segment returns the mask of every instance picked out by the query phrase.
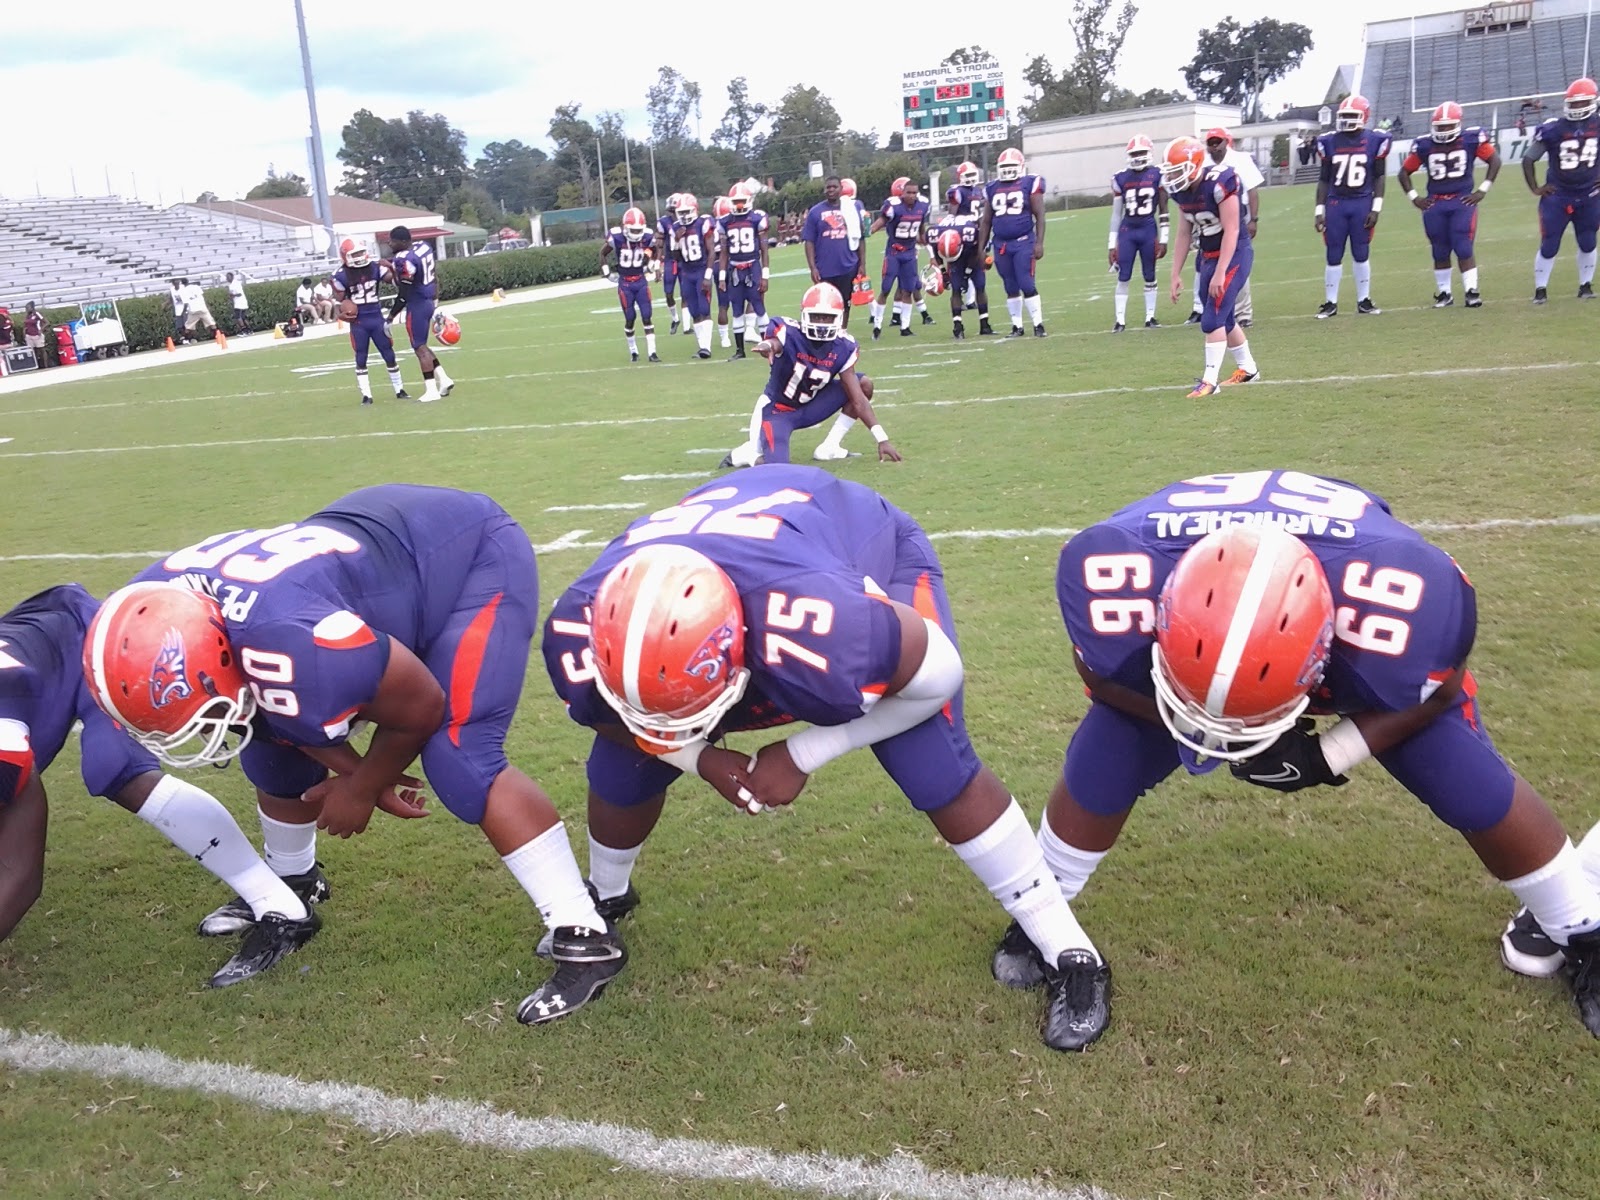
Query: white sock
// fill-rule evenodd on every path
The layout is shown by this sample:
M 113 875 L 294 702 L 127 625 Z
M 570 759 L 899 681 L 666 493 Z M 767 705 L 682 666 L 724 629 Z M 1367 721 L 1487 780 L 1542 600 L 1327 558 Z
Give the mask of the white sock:
M 442 388 L 453 386 L 453 382 L 441 365 L 436 364 L 434 375 L 436 383 Z
M 656 352 L 656 336 L 652 326 L 645 327 L 645 338 L 647 354 L 654 355 Z
M 314 818 L 302 824 L 279 821 L 258 808 L 258 816 L 263 838 L 263 854 L 268 865 L 280 876 L 292 876 L 306 873 L 315 866 L 315 858 L 317 827 Z
M 974 306 L 976 298 L 976 290 L 974 284 L 969 282 L 965 289 L 963 297 L 963 304 L 969 308 Z
M 1158 286 L 1153 282 L 1145 282 L 1144 287 L 1144 303 L 1146 322 L 1155 318 L 1158 300 Z
M 1060 888 L 1052 885 L 1051 875 L 1039 846 L 1019 805 L 1013 800 L 1008 808 L 992 825 L 974 838 L 951 847 L 1028 935 L 1048 963 L 1055 964 L 1063 951 L 1079 947 L 1099 954 L 1069 908 Z
M 1020 328 L 1022 323 L 1022 315 L 1023 301 L 1021 296 L 1008 296 L 1006 300 L 1007 308 L 1013 327 Z
M 1247 340 L 1240 342 L 1237 346 L 1230 348 L 1235 362 L 1239 368 L 1252 375 L 1257 373 L 1257 365 L 1249 348 Z
M 424 388 L 422 399 L 427 400 L 439 399 L 439 393 L 436 384 L 435 379 L 430 377 L 424 380 Z
M 1452 273 L 1449 267 L 1442 269 L 1435 268 L 1434 273 L 1437 292 L 1447 294 L 1452 293 Z M 1463 281 L 1465 285 L 1466 272 L 1463 271 Z
M 622 896 L 628 889 L 632 869 L 642 850 L 642 844 L 631 848 L 620 849 L 606 846 L 598 842 L 590 834 L 589 839 L 589 878 L 601 900 Z
M 387 375 L 393 391 L 397 393 L 403 389 L 403 382 L 400 371 L 397 367 L 386 367 Z
M 1353 262 L 1352 271 L 1358 301 L 1370 299 L 1371 277 L 1371 264 L 1369 260 L 1365 262 Z
M 1025 298 L 1025 305 L 1032 322 L 1036 326 L 1042 325 L 1042 298 L 1036 294 Z
M 1126 311 L 1130 286 L 1128 282 L 1119 281 L 1115 284 L 1114 299 L 1115 323 L 1119 325 L 1126 324 Z
M 1474 292 L 1478 290 L 1478 267 L 1462 269 L 1461 274 L 1464 290 L 1468 292 Z M 1446 279 L 1445 290 L 1449 291 L 1448 280 L 1448 272 L 1446 272 Z
M 1536 288 L 1546 287 L 1552 274 L 1555 263 L 1555 258 L 1547 258 L 1536 254 L 1534 270 L 1534 280 Z
M 1205 364 L 1203 378 L 1205 382 L 1213 385 L 1217 383 L 1222 363 L 1227 349 L 1225 339 L 1206 340 L 1204 350 Z
M 759 323 L 761 319 L 752 309 L 744 315 L 746 342 L 752 348 L 754 343 L 759 340 Z
M 717 326 L 720 337 L 720 344 L 722 348 L 729 348 L 731 344 L 729 328 L 729 324 L 725 321 L 719 321 Z
M 1600 256 L 1600 251 L 1593 250 L 1586 252 L 1580 250 L 1577 254 L 1577 269 L 1578 281 L 1580 285 L 1592 283 L 1596 270 L 1597 256 Z
M 694 323 L 693 327 L 698 349 L 709 351 L 711 342 L 712 326 L 710 320 L 703 320 Z
M 851 426 L 855 423 L 855 419 L 841 412 L 836 416 L 828 433 L 819 445 L 819 449 L 826 447 L 834 450 L 841 449 L 844 436 Z
M 918 313 L 923 314 L 927 313 L 927 306 L 924 298 L 918 297 L 915 302 L 915 308 Z
M 502 856 L 502 860 L 536 906 L 548 927 L 582 926 L 594 929 L 606 929 L 607 925 L 597 912 L 574 859 L 563 823 L 558 823 L 509 854 Z
M 1597 822 L 1584 837 L 1577 847 L 1578 853 L 1584 869 L 1591 882 L 1596 888 L 1600 890 L 1600 822 Z
M 1558 944 L 1566 945 L 1570 937 L 1600 928 L 1600 895 L 1584 870 L 1579 854 L 1568 839 L 1562 848 L 1547 864 L 1533 872 L 1504 882 L 1536 919 L 1543 930 Z
M 895 310 L 900 319 L 900 328 L 905 329 L 910 327 L 910 318 L 912 310 L 912 304 L 907 302 L 903 302 L 895 301 Z
M 1085 851 L 1072 846 L 1060 838 L 1050 826 L 1047 817 L 1041 820 L 1037 839 L 1046 864 L 1055 878 L 1065 899 L 1070 902 L 1076 899 L 1099 864 L 1106 857 L 1107 851 Z
M 869 304 L 869 314 L 871 322 L 874 327 L 881 328 L 882 320 L 885 310 L 885 305 L 876 300 Z
M 355 372 L 360 393 L 363 398 L 370 399 L 372 398 L 368 373 L 365 369 L 357 369 Z
M 1325 266 L 1324 280 L 1325 284 L 1325 301 L 1331 303 L 1337 303 L 1338 295 L 1342 273 L 1342 264 L 1333 266 Z
M 637 346 L 636 337 L 631 333 L 625 334 L 628 350 L 631 355 L 637 355 Z
M 210 794 L 173 776 L 162 777 L 136 814 L 163 834 L 174 845 L 231 888 L 248 903 L 257 919 L 267 912 L 275 912 L 294 920 L 304 919 L 308 912 L 299 897 L 262 861 L 229 812 Z

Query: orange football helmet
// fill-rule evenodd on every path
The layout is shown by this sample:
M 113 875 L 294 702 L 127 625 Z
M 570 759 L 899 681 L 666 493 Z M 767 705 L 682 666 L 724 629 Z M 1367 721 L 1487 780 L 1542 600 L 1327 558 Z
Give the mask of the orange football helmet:
M 90 624 L 82 652 L 84 676 L 100 707 L 138 741 L 168 765 L 179 768 L 228 762 L 250 742 L 257 702 L 229 640 L 221 608 L 215 598 L 178 583 L 146 582 L 130 584 L 109 596 Z
M 961 186 L 971 187 L 976 186 L 981 182 L 981 172 L 979 167 L 971 161 L 962 161 L 956 168 L 957 183 Z
M 1337 110 L 1335 127 L 1338 132 L 1355 132 L 1365 129 L 1370 121 L 1371 109 L 1370 103 L 1365 97 L 1358 94 L 1352 94 L 1341 102 Z
M 1153 142 L 1147 135 L 1139 134 L 1130 139 L 1127 145 L 1126 151 L 1128 168 L 1136 170 L 1142 170 L 1150 166 L 1155 154 Z
M 364 268 L 370 264 L 370 253 L 365 245 L 347 237 L 341 242 L 340 251 L 341 262 L 346 266 L 353 268 Z
M 1230 525 L 1197 541 L 1179 560 L 1162 589 L 1157 609 L 1152 671 L 1159 714 L 1176 741 L 1201 756 L 1240 762 L 1265 749 L 1300 718 L 1327 665 L 1335 628 L 1332 593 L 1318 558 L 1303 542 L 1276 525 Z
M 1431 134 L 1435 142 L 1446 143 L 1455 141 L 1459 136 L 1464 118 L 1463 110 L 1460 105 L 1454 102 L 1445 102 L 1436 107 L 1431 116 Z
M 802 333 L 807 339 L 824 341 L 836 339 L 843 325 L 845 306 L 843 297 L 834 285 L 825 282 L 812 285 L 805 293 L 801 301 L 799 324 Z
M 645 545 L 615 565 L 602 582 L 594 600 L 590 639 L 599 691 L 647 753 L 664 754 L 710 734 L 743 695 L 749 679 L 744 656 L 745 630 L 741 599 L 730 577 L 704 554 L 685 546 L 659 543 Z
M 1208 161 L 1206 151 L 1202 142 L 1192 137 L 1179 137 L 1171 141 L 1165 149 L 1161 170 L 1162 187 L 1170 194 L 1191 188 L 1198 182 L 1206 167 Z
M 1002 151 L 997 160 L 996 177 L 1002 181 L 1011 181 L 1021 178 L 1025 168 L 1025 159 L 1021 150 L 1013 147 Z
M 442 310 L 436 310 L 433 319 L 433 332 L 440 342 L 447 345 L 453 345 L 458 344 L 461 338 L 461 327 L 459 321 L 450 314 Z
M 909 177 L 898 177 L 892 182 L 890 190 L 890 195 L 897 198 L 901 196 L 906 185 L 911 182 Z
M 937 263 L 930 263 L 924 272 L 921 280 L 923 292 L 930 296 L 938 296 L 943 294 L 946 289 L 945 277 L 943 271 Z
M 1563 108 L 1564 116 L 1570 120 L 1583 120 L 1593 115 L 1600 106 L 1600 90 L 1593 79 L 1582 77 L 1573 82 L 1566 91 Z
M 961 231 L 957 229 L 946 229 L 939 233 L 935 242 L 935 250 L 940 259 L 948 263 L 958 259 L 963 254 L 965 247 L 965 242 Z
M 732 201 L 727 196 L 721 196 L 714 199 L 712 210 L 713 217 L 719 219 L 732 215 Z
M 741 181 L 732 185 L 728 193 L 732 213 L 736 215 L 743 215 L 748 213 L 753 209 L 754 193 L 749 184 Z

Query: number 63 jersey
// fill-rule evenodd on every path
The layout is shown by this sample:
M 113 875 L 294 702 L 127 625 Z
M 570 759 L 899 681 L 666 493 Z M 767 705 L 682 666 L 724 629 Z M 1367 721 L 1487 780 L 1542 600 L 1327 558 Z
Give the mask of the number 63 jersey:
M 759 728 L 800 720 L 823 725 L 839 725 L 863 714 L 893 676 L 900 656 L 899 619 L 884 596 L 902 578 L 921 578 L 929 588 L 943 579 L 931 545 L 913 520 L 871 490 L 812 467 L 774 464 L 745 469 L 732 480 L 712 482 L 690 493 L 678 504 L 632 522 L 559 599 L 546 625 L 543 650 L 551 679 L 574 721 L 590 726 L 621 723 L 596 689 L 589 639 L 592 600 L 609 571 L 639 546 L 659 541 L 691 547 L 710 558 L 730 577 L 741 598 L 745 631 L 745 662 L 752 675 L 745 694 L 717 733 Z
M 1095 675 L 1152 696 L 1151 659 L 1161 589 L 1178 558 L 1198 539 L 1228 524 L 1277 524 L 1306 543 L 1320 560 L 1332 591 L 1335 611 L 1331 658 L 1321 686 L 1311 697 L 1315 712 L 1400 711 L 1422 702 L 1470 653 L 1476 629 L 1475 592 L 1450 556 L 1393 516 L 1384 499 L 1351 484 L 1299 472 L 1261 470 L 1203 476 L 1178 482 L 1125 508 L 1068 540 L 1058 563 L 1057 594 L 1074 650 Z

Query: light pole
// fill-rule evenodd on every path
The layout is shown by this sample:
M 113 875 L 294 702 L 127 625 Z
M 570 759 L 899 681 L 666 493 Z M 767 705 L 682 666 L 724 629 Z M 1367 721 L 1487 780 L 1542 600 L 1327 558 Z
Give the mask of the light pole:
M 309 52 L 302 0 L 295 0 L 295 12 L 304 80 L 310 120 L 310 153 L 313 203 L 327 236 L 327 251 L 330 256 L 337 256 L 337 248 L 328 193 L 325 164 L 315 97 L 314 82 Z

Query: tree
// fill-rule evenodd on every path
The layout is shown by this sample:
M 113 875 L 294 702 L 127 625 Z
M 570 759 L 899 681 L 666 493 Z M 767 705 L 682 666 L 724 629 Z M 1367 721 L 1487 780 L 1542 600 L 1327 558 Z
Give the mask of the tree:
M 199 194 L 196 198 L 195 203 L 200 204 L 214 203 L 218 201 L 217 195 L 213 191 L 207 190 Z
M 646 106 L 651 126 L 651 137 L 656 146 L 681 144 L 690 141 L 689 116 L 691 112 L 698 113 L 701 89 L 698 84 L 686 79 L 670 66 L 659 67 L 657 82 L 648 89 Z
M 816 88 L 796 84 L 785 93 L 772 115 L 772 128 L 762 147 L 762 166 L 779 182 L 806 174 L 809 162 L 816 160 L 827 162 L 841 123 L 839 115 L 831 101 Z
M 437 210 L 447 192 L 461 184 L 467 176 L 464 133 L 452 127 L 443 115 L 411 111 L 404 120 L 379 118 L 368 109 L 360 109 L 342 129 L 343 144 L 337 156 L 345 165 L 345 175 L 337 190 L 346 195 L 375 198 L 385 191 L 394 192 L 406 203 Z
M 559 187 L 555 203 L 560 208 L 588 206 L 594 202 L 595 148 L 597 133 L 593 125 L 579 116 L 581 105 L 576 102 L 556 107 L 548 128 L 548 135 L 557 148 L 553 161 L 563 181 Z
M 958 67 L 974 65 L 993 59 L 994 55 L 979 45 L 975 44 L 970 46 L 957 48 L 945 56 L 940 65 Z
M 1182 71 L 1186 82 L 1199 98 L 1215 102 L 1241 105 L 1247 119 L 1260 120 L 1261 91 L 1299 66 L 1307 52 L 1313 48 L 1312 31 L 1305 25 L 1265 18 L 1246 26 L 1230 16 L 1199 35 L 1195 57 Z
M 539 171 L 550 161 L 545 151 L 526 146 L 517 139 L 504 142 L 493 142 L 486 145 L 474 165 L 474 172 L 479 183 L 496 202 L 513 211 L 524 211 L 538 206 L 534 203 L 544 189 Z
M 743 157 L 749 157 L 754 149 L 753 140 L 757 126 L 768 116 L 768 106 L 750 101 L 746 77 L 733 78 L 728 85 L 729 106 L 712 138 L 713 145 L 726 148 Z
M 453 189 L 444 196 L 441 206 L 445 220 L 488 228 L 500 221 L 500 212 L 498 203 L 480 183 L 469 182 Z
M 306 180 L 296 173 L 289 173 L 279 176 L 270 166 L 265 180 L 251 188 L 246 194 L 245 199 L 250 200 L 301 197 L 309 195 L 309 188 Z
M 1029 103 L 1022 106 L 1018 114 L 1027 122 L 1099 112 L 1118 107 L 1117 98 L 1127 93 L 1115 87 L 1113 75 L 1122 46 L 1138 10 L 1131 0 L 1123 0 L 1112 19 L 1117 0 L 1075 0 L 1067 20 L 1078 48 L 1071 66 L 1058 75 L 1047 57 L 1038 54 L 1026 67 L 1022 77 L 1032 90 Z

